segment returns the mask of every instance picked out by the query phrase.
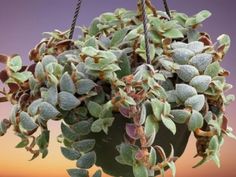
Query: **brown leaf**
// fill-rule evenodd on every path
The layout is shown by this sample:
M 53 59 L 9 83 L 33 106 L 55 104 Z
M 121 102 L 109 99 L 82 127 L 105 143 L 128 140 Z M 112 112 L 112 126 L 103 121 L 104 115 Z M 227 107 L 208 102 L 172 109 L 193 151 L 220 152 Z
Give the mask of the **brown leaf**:
M 6 64 L 9 57 L 5 55 L 1 54 L 0 55 L 0 63 Z
M 0 102 L 7 102 L 9 100 L 5 97 L 0 97 Z
M 228 120 L 228 119 L 224 114 L 223 119 L 222 127 L 221 127 L 223 131 L 226 131 L 227 130 Z
M 6 69 L 5 69 L 1 71 L 0 74 L 0 79 L 3 83 L 9 79 L 8 73 Z

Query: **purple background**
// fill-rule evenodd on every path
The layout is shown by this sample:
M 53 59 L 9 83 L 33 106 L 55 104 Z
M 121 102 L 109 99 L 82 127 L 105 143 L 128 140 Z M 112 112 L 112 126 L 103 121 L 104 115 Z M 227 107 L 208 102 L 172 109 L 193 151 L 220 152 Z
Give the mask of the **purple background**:
M 21 55 L 24 59 L 24 62 L 28 62 L 27 56 L 29 50 L 35 46 L 42 38 L 42 32 L 49 31 L 53 31 L 54 29 L 67 30 L 70 26 L 74 11 L 76 0 L 0 0 L 0 53 L 10 54 L 17 53 Z M 223 64 L 225 68 L 231 71 L 231 75 L 228 79 L 228 82 L 234 85 L 236 84 L 236 61 L 235 57 L 236 51 L 236 25 L 235 21 L 236 15 L 236 0 L 229 0 L 225 1 L 221 0 L 169 0 L 169 4 L 170 8 L 192 15 L 204 9 L 210 10 L 213 14 L 211 18 L 204 24 L 203 30 L 208 32 L 212 37 L 213 41 L 215 41 L 217 37 L 223 33 L 230 34 L 232 41 L 231 49 L 227 55 Z M 236 142 L 227 139 L 226 144 L 222 152 L 222 169 L 218 170 L 211 164 L 196 170 L 189 169 L 188 159 L 192 159 L 192 154 L 187 152 L 188 158 L 185 154 L 185 161 L 180 161 L 177 176 L 185 175 L 186 177 L 191 175 L 204 176 L 220 176 L 231 177 L 236 176 L 235 168 L 236 152 L 235 153 Z M 79 26 L 88 25 L 92 19 L 103 12 L 112 11 L 121 7 L 135 10 L 137 1 L 133 0 L 84 0 L 78 22 Z M 236 114 L 236 110 L 234 110 L 236 104 L 234 102 L 227 110 L 227 114 L 230 119 L 230 123 L 233 128 L 236 129 L 236 121 L 234 115 Z M 6 117 L 8 116 L 9 105 L 1 105 L 1 110 L 5 108 L 0 115 Z M 158 9 L 163 9 L 162 1 L 155 0 L 155 5 L 157 5 Z M 193 143 L 189 143 L 188 152 L 192 152 L 195 148 Z M 0 177 L 6 177 L 2 170 L 5 166 L 0 166 Z M 0 152 L 0 159 L 5 153 L 7 152 Z M 235 88 L 230 93 L 236 93 Z M 0 147 L 3 145 L 0 138 Z M 21 175 L 19 174 L 13 177 L 18 177 Z M 36 171 L 30 175 L 34 175 Z M 11 138 L 14 136 L 8 136 Z M 6 166 L 11 164 L 5 164 Z

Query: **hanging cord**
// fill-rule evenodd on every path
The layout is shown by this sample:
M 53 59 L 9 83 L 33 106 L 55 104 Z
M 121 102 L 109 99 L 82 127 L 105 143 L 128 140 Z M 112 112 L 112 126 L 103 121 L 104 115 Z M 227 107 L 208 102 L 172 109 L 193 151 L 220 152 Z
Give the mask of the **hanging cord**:
M 73 37 L 74 32 L 77 20 L 80 10 L 81 4 L 82 4 L 82 0 L 78 0 L 78 1 L 74 15 L 70 30 L 69 39 L 72 39 Z
M 167 0 L 163 0 L 164 7 L 166 12 L 169 17 L 170 19 L 171 17 L 171 15 L 170 10 L 168 5 Z
M 151 64 L 150 55 L 149 40 L 147 25 L 148 21 L 146 10 L 146 0 L 141 0 L 142 4 L 141 2 L 142 10 L 143 25 L 144 31 L 145 42 L 146 56 L 147 60 L 147 64 Z

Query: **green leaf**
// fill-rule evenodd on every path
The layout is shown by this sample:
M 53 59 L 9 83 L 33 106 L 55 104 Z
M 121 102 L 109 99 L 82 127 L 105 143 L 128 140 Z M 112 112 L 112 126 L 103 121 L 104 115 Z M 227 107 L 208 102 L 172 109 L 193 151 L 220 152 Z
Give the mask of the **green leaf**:
M 195 96 L 188 98 L 185 102 L 185 107 L 189 107 L 197 111 L 201 111 L 205 103 L 205 96 L 203 95 L 195 95 Z
M 185 100 L 192 96 L 197 95 L 197 92 L 195 88 L 186 84 L 176 84 L 176 94 L 181 101 L 185 102 Z
M 191 58 L 190 63 L 190 64 L 194 65 L 200 72 L 206 71 L 205 70 L 209 64 L 211 64 L 213 57 L 211 54 L 204 53 L 202 54 L 198 54 L 195 56 Z
M 184 48 L 176 48 L 178 49 L 174 49 L 173 52 L 173 59 L 176 63 L 181 64 L 187 64 L 192 56 L 194 56 L 194 52 L 191 51 L 191 50 Z
M 63 147 L 61 147 L 61 152 L 64 156 L 65 157 L 68 159 L 73 161 L 74 160 L 78 160 L 79 159 L 81 155 L 78 151 L 71 149 Z
M 70 176 L 71 177 L 88 177 L 89 176 L 89 172 L 87 170 L 83 169 L 68 169 L 67 171 Z
M 82 136 L 84 135 L 88 135 L 90 132 L 91 126 L 91 122 L 89 121 L 79 121 L 79 122 L 73 125 L 73 130 L 77 133 Z
M 90 152 L 81 156 L 77 161 L 77 167 L 85 169 L 89 169 L 90 168 L 95 164 L 96 160 L 96 154 L 93 150 L 92 152 Z
M 162 102 L 158 99 L 152 99 L 151 101 L 152 111 L 153 109 L 153 114 L 154 114 L 156 119 L 160 121 L 161 119 L 161 115 L 163 111 L 164 107 L 164 103 Z
M 157 156 L 156 151 L 151 145 L 149 156 L 149 162 L 152 166 L 156 165 L 157 161 Z
M 55 107 L 50 104 L 46 102 L 42 102 L 41 104 L 40 102 L 39 109 L 39 113 L 42 118 L 47 121 L 47 120 L 52 119 L 56 119 L 57 117 L 60 113 Z
M 14 72 L 18 72 L 22 67 L 22 60 L 20 56 L 18 55 L 15 56 L 9 59 L 9 61 L 7 61 L 7 66 Z
M 99 118 L 99 116 L 102 111 L 102 106 L 96 103 L 97 102 L 89 101 L 88 105 L 87 106 L 89 112 L 93 117 L 98 118 Z
M 185 82 L 190 82 L 192 78 L 198 75 L 199 75 L 199 73 L 197 69 L 193 66 L 189 65 L 181 65 L 179 70 L 177 70 L 177 73 L 180 79 L 181 79 Z
M 159 124 L 156 120 L 155 122 L 155 117 L 154 117 L 151 115 L 149 115 L 146 120 L 144 129 L 145 135 L 148 137 L 152 137 L 150 136 L 156 135 L 159 129 Z
M 101 131 L 102 131 L 103 125 L 103 119 L 96 119 L 98 120 L 94 121 L 91 127 L 91 131 L 97 133 Z
M 190 85 L 194 87 L 197 91 L 199 93 L 204 93 L 208 88 L 212 80 L 210 76 L 204 75 L 199 75 L 201 76 L 197 76 L 193 78 L 190 82 Z
M 172 135 L 175 135 L 177 130 L 176 131 L 176 126 L 174 122 L 168 117 L 161 115 L 162 121 L 165 126 L 174 134 Z
M 75 141 L 78 137 L 76 133 L 70 128 L 63 123 L 61 123 L 61 128 L 62 134 L 64 137 L 65 138 L 70 141 Z
M 209 65 L 208 65 L 204 73 L 206 75 L 208 75 L 212 77 L 212 78 L 216 76 L 218 76 L 219 73 L 221 68 L 219 62 L 217 61 L 213 63 Z
M 131 70 L 130 59 L 127 55 L 123 54 L 119 59 L 118 63 L 119 61 L 119 64 L 120 70 L 116 71 L 116 73 L 118 77 L 119 78 L 121 79 L 123 77 L 131 74 Z
M 134 157 L 133 159 L 135 152 L 138 150 L 135 147 L 129 144 L 122 143 L 119 148 L 119 151 L 122 158 L 125 163 L 126 164 L 132 166 L 134 162 Z
M 42 60 L 42 65 L 43 63 L 44 68 L 47 68 L 45 67 L 51 63 L 57 63 L 58 62 L 55 56 L 51 55 L 48 55 L 44 56 Z
M 231 44 L 231 40 L 229 36 L 230 35 L 223 34 L 217 38 L 219 45 L 220 45 L 219 48 L 223 46 L 224 46 L 224 51 L 223 49 L 225 55 L 229 49 Z
M 90 25 L 89 31 L 89 35 L 92 36 L 96 36 L 99 32 L 99 28 L 96 26 L 98 25 L 100 21 L 99 22 L 98 18 L 95 18 Z
M 174 28 L 171 29 L 163 33 L 163 36 L 169 38 L 174 39 L 183 38 L 184 36 L 182 32 L 178 29 Z
M 88 47 L 83 47 L 82 49 L 82 53 L 88 56 L 93 57 L 97 55 L 98 55 L 98 50 L 90 46 Z
M 211 16 L 212 15 L 211 12 L 210 12 L 207 10 L 203 10 L 199 12 L 196 16 L 196 23 L 201 23 Z
M 77 107 L 81 104 L 81 101 L 74 96 L 73 94 L 67 92 L 61 91 L 63 92 L 60 92 L 58 96 L 59 96 L 59 104 L 60 108 L 66 111 L 69 111 Z
M 177 123 L 182 124 L 186 123 L 189 118 L 190 118 L 191 114 L 189 111 L 180 109 L 175 109 L 177 110 L 172 110 L 171 113 L 172 116 L 173 114 L 174 118 L 172 120 Z
M 82 140 L 78 142 L 73 143 L 73 148 L 80 152 L 86 153 L 89 152 L 94 148 L 95 144 L 95 140 L 93 139 L 84 139 L 86 140 Z
M 202 127 L 204 122 L 204 118 L 203 118 L 202 114 L 194 110 L 193 111 L 188 124 L 188 127 L 190 131 L 195 131 L 197 129 Z
M 31 76 L 32 78 L 32 73 L 27 71 L 23 71 L 25 72 L 19 72 L 13 73 L 12 72 L 11 77 L 20 82 L 23 83 L 29 79 Z
M 46 102 L 50 103 L 51 105 L 56 106 L 58 103 L 58 91 L 57 86 L 51 86 L 47 91 L 46 98 L 44 98 Z
M 27 138 L 23 138 L 25 139 L 21 139 L 23 140 L 14 147 L 16 148 L 24 148 L 29 144 L 29 140 Z
M 140 164 L 135 164 L 133 167 L 133 173 L 135 177 L 148 177 L 148 170 L 144 165 Z
M 172 177 L 175 177 L 176 175 L 176 167 L 174 162 L 172 161 L 170 162 L 168 162 L 168 166 L 169 166 L 172 172 Z
M 75 85 L 71 77 L 68 73 L 69 72 L 65 72 L 62 76 L 60 80 L 60 90 L 63 91 L 68 92 L 74 94 L 75 94 L 76 90 Z
M 77 93 L 81 95 L 86 94 L 92 90 L 96 85 L 92 80 L 88 79 L 82 79 L 78 81 L 77 80 L 76 85 Z
M 216 135 L 212 137 L 209 144 L 209 148 L 208 146 L 209 150 L 215 151 L 214 152 L 219 150 L 219 143 L 218 138 Z
M 187 46 L 187 50 L 188 49 L 192 51 L 196 54 L 203 52 L 204 48 L 204 43 L 199 41 L 192 41 L 194 42 L 190 42 Z
M 24 112 L 21 112 L 20 115 L 20 124 L 22 127 L 23 128 L 28 131 L 32 131 L 36 129 L 38 126 L 34 121 L 33 118 L 30 117 L 28 113 Z
M 38 80 L 43 81 L 45 81 L 46 75 L 45 71 L 44 70 L 43 66 L 41 62 L 39 62 L 36 64 L 35 71 L 35 76 Z
M 40 99 L 35 100 L 31 103 L 27 109 L 28 114 L 32 116 L 34 116 L 38 113 L 38 109 L 39 105 L 43 102 L 43 99 L 40 98 Z
M 94 177 L 102 177 L 102 171 L 101 170 L 97 170 L 93 176 Z
M 112 46 L 117 46 L 122 42 L 128 31 L 127 29 L 122 29 L 120 30 L 115 32 L 113 35 L 111 42 L 111 46 L 114 47 Z

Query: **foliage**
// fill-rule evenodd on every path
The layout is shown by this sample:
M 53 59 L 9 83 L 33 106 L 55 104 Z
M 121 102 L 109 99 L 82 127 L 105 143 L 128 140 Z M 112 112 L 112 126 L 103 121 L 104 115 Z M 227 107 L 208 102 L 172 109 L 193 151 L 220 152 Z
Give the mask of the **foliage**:
M 218 38 L 217 45 L 213 45 L 209 35 L 198 30 L 202 22 L 210 16 L 210 12 L 202 11 L 194 16 L 190 17 L 183 13 L 173 12 L 171 20 L 165 13 L 158 11 L 154 14 L 152 8 L 148 12 L 151 58 L 151 64 L 146 64 L 145 46 L 142 23 L 139 8 L 136 12 L 118 8 L 114 13 L 105 13 L 96 18 L 88 28 L 82 28 L 83 36 L 75 41 L 68 40 L 68 32 L 55 31 L 51 33 L 47 33 L 49 36 L 41 41 L 30 53 L 30 58 L 34 63 L 28 66 L 22 66 L 22 60 L 19 55 L 10 56 L 0 55 L 0 62 L 6 64 L 6 68 L 0 73 L 0 77 L 4 85 L 0 102 L 10 101 L 13 105 L 9 120 L 3 120 L 0 124 L 0 135 L 4 135 L 8 128 L 12 125 L 17 136 L 21 137 L 21 141 L 16 147 L 25 149 L 33 154 L 32 160 L 40 155 L 44 158 L 48 154 L 49 132 L 47 124 L 49 120 L 60 121 L 62 134 L 57 139 L 62 145 L 61 152 L 68 159 L 77 161 L 77 169 L 68 170 L 69 175 L 73 177 L 88 177 L 88 170 L 103 156 L 96 154 L 96 144 L 103 140 L 97 138 L 96 134 L 104 134 L 109 135 L 111 127 L 115 127 L 116 132 L 126 135 L 121 144 L 114 144 L 113 149 L 117 149 L 120 155 L 116 157 L 117 162 L 129 166 L 135 177 L 148 177 L 160 173 L 164 175 L 165 168 L 171 168 L 174 177 L 176 173 L 174 164 L 179 147 L 172 144 L 168 153 L 164 147 L 156 145 L 156 135 L 165 128 L 173 136 L 181 131 L 177 125 L 186 125 L 187 133 L 193 132 L 197 140 L 197 153 L 202 159 L 196 166 L 212 159 L 219 167 L 219 154 L 224 135 L 235 138 L 224 113 L 226 106 L 235 98 L 231 95 L 225 96 L 225 91 L 232 87 L 226 83 L 225 77 L 230 73 L 219 65 L 229 48 L 230 44 L 229 36 L 223 35 Z M 116 127 L 116 119 L 125 119 L 128 121 L 122 129 Z M 97 171 L 93 177 L 101 176 L 101 171 Z M 41 132 L 37 137 L 36 132 Z M 119 176 L 123 175 L 121 170 Z M 188 141 L 188 138 L 182 140 Z

